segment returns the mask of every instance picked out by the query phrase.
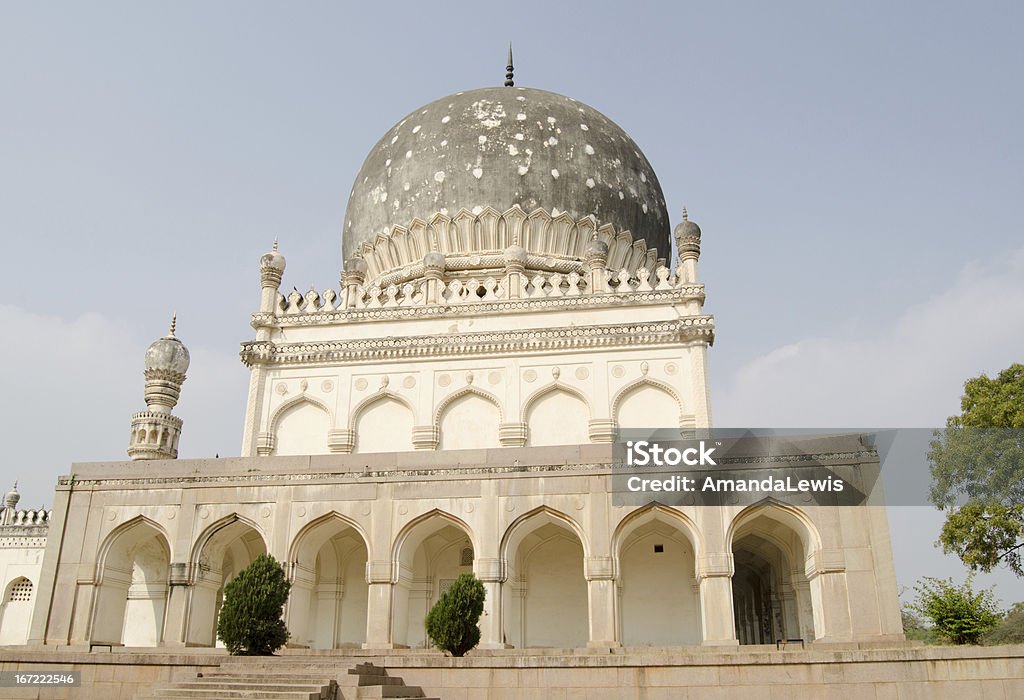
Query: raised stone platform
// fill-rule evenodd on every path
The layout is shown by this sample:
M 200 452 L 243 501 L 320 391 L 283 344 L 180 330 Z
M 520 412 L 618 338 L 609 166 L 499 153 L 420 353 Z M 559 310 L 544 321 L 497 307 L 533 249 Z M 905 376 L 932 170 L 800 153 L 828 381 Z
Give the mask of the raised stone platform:
M 290 650 L 278 657 L 229 657 L 220 650 L 176 652 L 150 650 L 97 653 L 6 648 L 0 652 L 1 670 L 40 671 L 81 671 L 83 682 L 80 688 L 2 689 L 0 697 L 126 700 L 151 694 L 158 686 L 228 669 L 235 673 L 312 675 L 333 680 L 348 679 L 354 665 L 370 663 L 430 696 L 450 700 L 596 700 L 775 699 L 902 700 L 908 698 L 1010 700 L 1024 696 L 1024 645 L 993 647 L 915 647 L 867 648 L 863 645 L 816 646 L 805 650 L 767 648 L 728 650 L 702 648 L 590 650 L 549 650 L 477 652 L 460 660 L 432 651 L 398 651 L 386 653 L 358 650 L 311 653 Z

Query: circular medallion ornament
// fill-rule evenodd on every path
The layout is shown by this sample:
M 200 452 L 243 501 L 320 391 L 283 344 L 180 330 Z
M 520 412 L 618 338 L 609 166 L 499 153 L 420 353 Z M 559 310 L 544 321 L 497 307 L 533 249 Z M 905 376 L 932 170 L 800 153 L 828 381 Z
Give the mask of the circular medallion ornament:
M 278 394 L 283 396 L 287 394 L 288 390 L 286 384 L 280 381 L 277 385 L 275 390 Z
M 535 370 L 529 369 L 523 373 L 523 379 L 527 382 L 534 382 L 537 378 L 537 374 Z
M 616 365 L 612 367 L 611 373 L 613 377 L 617 378 L 621 378 L 625 375 L 625 370 L 623 366 L 619 365 Z
M 109 511 L 106 516 L 108 521 L 114 521 L 116 517 L 116 513 L 113 511 Z
M 408 513 L 408 507 L 404 504 L 399 506 L 398 511 L 399 515 L 404 515 Z
M 677 373 L 678 369 L 676 364 L 671 362 L 666 364 L 664 370 L 666 374 L 670 375 L 674 375 Z
M 263 518 L 269 518 L 271 514 L 271 510 L 269 506 L 264 506 L 261 511 L 261 514 Z
M 515 510 L 515 504 L 513 501 L 509 501 L 506 505 L 506 510 L 510 512 L 511 512 Z
M 451 384 L 451 380 L 450 376 L 446 374 L 442 374 L 438 379 L 438 384 L 442 387 L 446 387 Z
M 579 510 L 583 510 L 584 506 L 584 502 L 582 499 L 578 499 L 575 503 L 575 509 L 579 511 Z
M 329 393 L 333 390 L 334 386 L 333 382 L 330 380 L 324 380 L 322 383 L 321 388 L 325 393 Z
M 472 513 L 474 510 L 474 505 L 471 503 L 466 503 L 464 507 L 464 511 L 467 513 Z
M 169 508 L 166 516 L 168 520 L 172 520 L 175 519 L 176 515 L 176 509 L 172 508 Z
M 414 387 L 416 383 L 415 377 L 411 376 L 406 376 L 403 380 L 402 384 L 406 389 L 410 389 Z
M 306 510 L 304 506 L 301 505 L 300 504 L 296 510 L 296 513 L 298 517 L 304 517 L 306 514 Z
M 354 386 L 358 391 L 362 391 L 366 389 L 368 385 L 367 379 L 363 378 L 359 378 L 354 382 Z
M 199 515 L 201 519 L 208 519 L 210 516 L 210 512 L 208 508 L 204 507 L 199 510 Z
M 371 510 L 371 508 L 369 504 L 364 504 L 364 505 L 361 510 L 362 515 L 366 516 L 370 514 Z
M 589 375 L 589 370 L 585 367 L 578 367 L 575 371 L 576 378 L 580 380 L 584 380 L 588 379 Z
M 493 385 L 495 385 L 499 383 L 501 379 L 501 373 L 497 371 L 493 371 L 488 374 L 488 382 Z

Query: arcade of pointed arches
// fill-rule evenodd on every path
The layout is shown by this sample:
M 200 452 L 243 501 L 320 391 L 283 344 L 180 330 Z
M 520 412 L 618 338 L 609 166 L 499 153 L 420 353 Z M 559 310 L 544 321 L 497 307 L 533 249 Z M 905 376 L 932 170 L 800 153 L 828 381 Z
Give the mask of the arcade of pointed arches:
M 597 411 L 595 401 L 580 388 L 557 377 L 529 394 L 514 411 L 504 405 L 497 395 L 471 384 L 455 390 L 440 400 L 427 416 L 421 416 L 413 402 L 399 391 L 383 386 L 377 391 L 359 400 L 351 409 L 347 418 L 336 416 L 323 400 L 306 393 L 286 401 L 272 411 L 269 417 L 266 444 L 273 446 L 265 453 L 279 455 L 326 454 L 332 451 L 363 453 L 406 451 L 417 449 L 479 449 L 514 445 L 541 446 L 565 444 L 585 444 L 596 440 L 609 441 L 617 428 L 652 428 L 650 416 L 657 415 L 683 429 L 693 428 L 693 416 L 685 412 L 683 401 L 675 389 L 663 381 L 644 376 L 618 389 L 610 399 L 608 414 L 613 432 L 599 431 L 600 438 L 591 434 L 592 420 L 604 413 Z M 501 429 L 513 425 L 522 433 L 521 443 L 503 441 L 500 437 Z M 332 443 L 330 433 L 346 434 L 347 438 Z M 415 434 L 425 429 L 430 437 L 416 441 Z M 421 418 L 431 422 L 420 428 Z
M 483 636 L 496 647 L 586 647 L 593 627 L 595 582 L 612 581 L 615 642 L 631 647 L 696 645 L 704 642 L 702 605 L 732 605 L 736 640 L 741 644 L 765 644 L 788 638 L 816 639 L 827 633 L 814 606 L 805 565 L 821 546 L 816 529 L 800 510 L 769 501 L 743 509 L 729 523 L 725 542 L 732 563 L 730 600 L 702 600 L 702 561 L 708 554 L 704 538 L 694 521 L 679 509 L 656 504 L 629 513 L 616 524 L 607 552 L 596 552 L 579 522 L 555 509 L 542 505 L 514 519 L 497 542 L 480 542 L 469 523 L 438 508 L 413 517 L 394 538 L 387 551 L 375 552 L 363 524 L 334 510 L 302 526 L 280 558 L 293 585 L 285 616 L 294 646 L 320 649 L 359 647 L 375 641 L 399 647 L 426 647 L 423 619 L 433 604 L 461 573 L 475 572 L 490 593 L 484 623 L 495 627 Z M 160 525 L 141 515 L 115 528 L 105 539 L 97 562 L 89 639 L 92 643 L 132 646 L 159 646 L 176 640 L 190 646 L 217 646 L 215 627 L 226 583 L 267 548 L 268 536 L 256 523 L 233 513 L 206 527 L 192 545 L 187 563 L 192 576 L 173 588 L 188 589 L 184 620 L 170 620 L 172 554 L 167 533 Z M 390 622 L 383 641 L 372 618 L 385 614 Z

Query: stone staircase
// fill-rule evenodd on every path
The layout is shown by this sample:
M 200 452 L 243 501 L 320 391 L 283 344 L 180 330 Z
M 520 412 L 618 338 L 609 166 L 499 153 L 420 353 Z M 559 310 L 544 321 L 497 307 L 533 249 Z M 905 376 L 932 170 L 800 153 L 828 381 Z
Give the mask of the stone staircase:
M 224 662 L 218 670 L 200 673 L 174 682 L 158 685 L 137 700 L 224 700 L 247 699 L 282 700 L 342 700 L 401 699 L 440 700 L 426 697 L 419 686 L 406 686 L 402 678 L 388 675 L 385 669 L 370 663 L 358 663 L 338 680 L 334 677 L 340 669 L 328 658 L 318 661 L 283 661 L 276 658 L 271 661 L 263 661 L 257 657 L 238 657 Z

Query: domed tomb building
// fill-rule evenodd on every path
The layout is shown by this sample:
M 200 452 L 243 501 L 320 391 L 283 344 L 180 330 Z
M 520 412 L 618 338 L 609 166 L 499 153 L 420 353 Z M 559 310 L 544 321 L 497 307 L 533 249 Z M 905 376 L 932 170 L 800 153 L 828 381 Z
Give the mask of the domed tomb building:
M 460 573 L 474 572 L 488 591 L 480 648 L 668 646 L 903 639 L 884 508 L 800 508 L 768 501 L 748 505 L 621 505 L 612 498 L 612 443 L 625 428 L 670 428 L 683 437 L 712 424 L 705 359 L 715 336 L 698 271 L 702 231 L 684 215 L 673 230 L 657 175 L 640 149 L 621 128 L 595 109 L 560 94 L 510 86 L 455 93 L 415 110 L 387 130 L 365 160 L 350 194 L 341 243 L 343 267 L 338 288 L 285 291 L 286 258 L 276 246 L 259 260 L 260 306 L 251 318 L 256 337 L 242 344 L 241 358 L 251 373 L 240 458 L 176 460 L 181 421 L 171 415 L 190 362 L 173 332 L 146 355 L 146 411 L 132 418 L 130 462 L 77 465 L 59 487 L 30 636 L 39 644 L 211 646 L 225 583 L 264 551 L 284 562 L 293 587 L 285 614 L 293 646 L 317 649 L 423 647 L 425 614 Z M 877 454 L 850 442 L 836 459 L 877 463 Z

